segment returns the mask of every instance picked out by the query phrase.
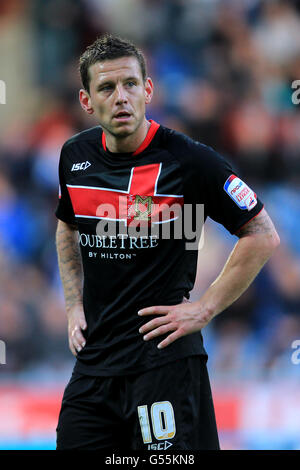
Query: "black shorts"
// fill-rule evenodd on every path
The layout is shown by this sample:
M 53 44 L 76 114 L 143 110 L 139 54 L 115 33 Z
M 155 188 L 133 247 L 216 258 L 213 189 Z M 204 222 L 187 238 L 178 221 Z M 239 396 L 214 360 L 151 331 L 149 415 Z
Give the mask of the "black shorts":
M 139 374 L 119 377 L 97 377 L 84 375 L 74 372 L 65 390 L 57 428 L 57 450 L 77 449 L 152 450 L 219 450 L 219 444 L 210 385 L 206 365 L 206 356 L 192 356 Z

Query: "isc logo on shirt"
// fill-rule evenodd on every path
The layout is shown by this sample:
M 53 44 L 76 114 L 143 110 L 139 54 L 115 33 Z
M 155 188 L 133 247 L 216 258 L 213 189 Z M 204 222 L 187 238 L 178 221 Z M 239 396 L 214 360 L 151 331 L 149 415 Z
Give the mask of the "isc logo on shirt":
M 251 190 L 249 186 L 245 184 L 242 180 L 235 175 L 231 175 L 226 181 L 224 185 L 224 189 L 226 192 L 241 209 L 250 211 L 257 203 L 257 197 L 255 193 Z
M 80 163 L 74 163 L 71 169 L 71 171 L 86 170 L 90 165 L 91 167 L 91 163 L 88 161 Z

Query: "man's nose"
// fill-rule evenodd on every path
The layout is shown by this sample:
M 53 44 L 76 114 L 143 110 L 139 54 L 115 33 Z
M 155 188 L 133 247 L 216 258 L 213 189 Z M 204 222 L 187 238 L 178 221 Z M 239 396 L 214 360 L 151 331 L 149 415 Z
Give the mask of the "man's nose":
M 125 102 L 127 102 L 127 98 L 126 93 L 124 89 L 121 85 L 118 85 L 116 88 L 116 104 L 121 104 Z

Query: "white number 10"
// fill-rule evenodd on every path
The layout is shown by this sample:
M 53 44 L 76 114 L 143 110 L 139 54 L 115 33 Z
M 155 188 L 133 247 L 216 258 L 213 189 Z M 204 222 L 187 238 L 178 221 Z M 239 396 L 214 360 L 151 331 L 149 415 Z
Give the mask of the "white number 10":
M 175 436 L 176 430 L 175 422 L 174 413 L 172 405 L 168 400 L 163 402 L 156 402 L 152 404 L 151 409 L 151 418 L 153 430 L 154 435 L 157 440 L 167 439 L 171 439 Z M 138 407 L 138 412 L 142 435 L 144 443 L 152 443 L 152 438 L 147 405 L 143 405 Z

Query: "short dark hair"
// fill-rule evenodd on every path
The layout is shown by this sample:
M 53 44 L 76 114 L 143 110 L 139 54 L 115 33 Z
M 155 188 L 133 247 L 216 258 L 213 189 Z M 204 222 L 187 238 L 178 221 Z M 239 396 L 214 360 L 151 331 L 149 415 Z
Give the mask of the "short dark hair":
M 115 59 L 123 57 L 134 57 L 138 60 L 140 67 L 144 83 L 146 80 L 146 62 L 143 54 L 133 43 L 126 39 L 109 34 L 106 34 L 96 39 L 91 45 L 89 45 L 79 59 L 79 69 L 83 86 L 85 90 L 89 91 L 90 80 L 89 71 L 90 66 L 98 62 Z

